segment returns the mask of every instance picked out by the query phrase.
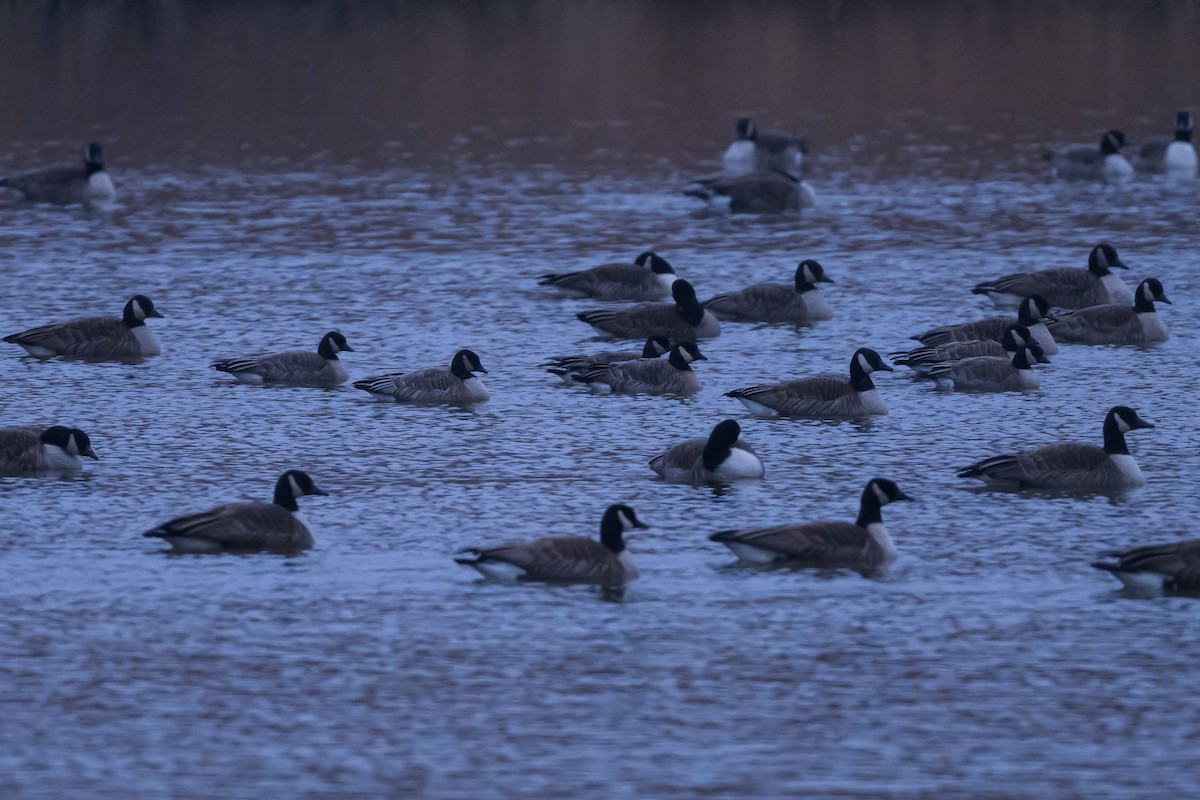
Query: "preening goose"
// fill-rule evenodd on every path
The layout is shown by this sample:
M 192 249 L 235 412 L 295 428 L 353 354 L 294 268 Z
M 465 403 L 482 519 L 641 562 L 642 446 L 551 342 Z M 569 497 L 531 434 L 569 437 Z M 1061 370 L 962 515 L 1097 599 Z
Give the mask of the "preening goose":
M 616 363 L 643 358 L 651 358 L 656 359 L 670 351 L 670 341 L 664 336 L 654 336 L 647 339 L 640 353 L 632 351 L 607 351 L 589 355 L 583 354 L 579 355 L 555 357 L 542 364 L 550 373 L 560 376 L 570 383 L 572 373 L 580 373 L 594 365 L 604 363 Z
M 1155 307 L 1154 302 L 1172 303 L 1165 295 L 1161 282 L 1153 278 L 1144 279 L 1136 291 L 1134 305 L 1105 304 L 1061 313 L 1047 323 L 1048 330 L 1058 341 L 1091 344 L 1141 344 L 1167 341 L 1170 336 Z
M 39 327 L 4 337 L 2 341 L 20 345 L 29 355 L 37 357 L 70 356 L 87 359 L 123 359 L 160 355 L 161 347 L 145 322 L 146 318 L 159 318 L 163 316 L 147 296 L 137 295 L 128 301 L 124 308 L 122 317 L 86 317 Z
M 1040 296 L 1053 308 L 1073 309 L 1108 303 L 1132 303 L 1132 294 L 1121 278 L 1111 272 L 1112 268 L 1129 269 L 1120 259 L 1115 248 L 1106 243 L 1100 243 L 1090 250 L 1087 269 L 1073 268 L 1058 268 L 1028 273 L 1019 273 L 976 285 L 972 293 L 987 295 L 997 306 L 1015 308 L 1027 297 Z
M 741 429 L 737 422 L 731 419 L 722 421 L 715 426 L 707 439 L 694 439 L 678 444 L 650 461 L 650 466 L 653 471 L 668 481 L 696 485 L 742 479 L 762 478 L 765 472 L 764 465 L 752 448 L 740 439 Z
M 812 207 L 815 203 L 815 193 L 809 184 L 785 172 L 773 171 L 755 171 L 741 174 L 724 173 L 696 178 L 685 187 L 684 194 L 705 201 L 713 211 L 737 213 L 778 213 Z
M 256 384 L 275 384 L 329 386 L 341 386 L 348 378 L 348 374 L 338 358 L 338 352 L 354 352 L 342 334 L 332 330 L 321 339 L 316 352 L 299 350 L 270 353 L 213 361 L 211 365 L 215 370 L 231 374 L 239 383 Z
M 0 186 L 10 188 L 20 192 L 24 200 L 61 205 L 81 204 L 88 205 L 101 204 L 115 199 L 115 190 L 111 179 L 105 168 L 103 149 L 100 144 L 93 142 L 86 149 L 82 165 L 50 168 L 1 179 Z
M 833 283 L 817 261 L 809 259 L 800 263 L 795 272 L 793 284 L 761 283 L 742 290 L 719 295 L 705 302 L 703 306 L 721 321 L 804 324 L 831 318 L 831 312 L 817 286 L 819 282 Z
M 694 360 L 707 360 L 694 343 L 687 342 L 674 345 L 667 359 L 645 358 L 621 362 L 596 364 L 571 375 L 573 380 L 587 384 L 592 390 L 600 393 L 623 394 L 673 395 L 686 396 L 698 393 L 703 388 L 690 365 Z
M 1154 172 L 1162 172 L 1182 177 L 1192 177 L 1197 174 L 1198 160 L 1196 151 L 1192 142 L 1193 130 L 1192 115 L 1186 111 L 1179 111 L 1176 115 L 1173 136 L 1157 136 L 1146 139 L 1138 148 L 1135 160 L 1136 165 L 1139 170 Z
M 742 118 L 735 124 L 736 138 L 728 147 L 721 158 L 725 169 L 733 173 L 774 170 L 798 174 L 809 147 L 804 139 L 779 131 L 759 131 L 756 125 L 748 118 Z
M 677 277 L 672 265 L 655 253 L 648 251 L 639 255 L 632 264 L 619 263 L 602 265 L 582 271 L 547 274 L 538 278 L 539 285 L 554 287 L 573 297 L 589 297 L 600 300 L 641 302 L 666 300 L 672 296 L 671 287 Z
M 43 428 L 36 426 L 20 426 L 0 428 L 0 476 L 18 476 L 57 472 L 75 472 L 82 468 L 81 456 L 99 459 L 92 449 L 89 436 L 80 429 L 61 426 Z
M 380 401 L 404 402 L 426 404 L 467 404 L 489 400 L 489 395 L 483 383 L 474 373 L 478 372 L 487 373 L 474 351 L 464 349 L 457 352 L 448 368 L 430 368 L 407 373 L 398 373 L 378 376 L 354 382 L 352 386 L 367 392 Z
M 672 286 L 673 304 L 659 303 L 644 303 L 621 309 L 602 309 L 578 313 L 577 318 L 593 327 L 597 334 L 604 338 L 633 339 L 643 340 L 653 336 L 663 336 L 672 341 L 693 341 L 720 336 L 720 325 L 716 317 L 701 306 L 692 285 L 684 279 L 677 279 Z
M 1128 588 L 1144 591 L 1200 592 L 1200 539 L 1167 544 L 1136 547 L 1106 555 L 1114 560 L 1093 562 L 1091 566 L 1109 572 Z
M 822 375 L 770 385 L 760 385 L 732 391 L 724 395 L 740 400 L 751 412 L 761 416 L 783 416 L 813 418 L 852 418 L 887 414 L 887 408 L 871 379 L 871 373 L 879 370 L 894 371 L 873 349 L 860 348 L 851 359 L 848 378 L 837 375 Z
M 890 358 L 896 363 L 910 368 L 919 375 L 925 374 L 936 365 L 978 357 L 997 357 L 1011 359 L 1020 348 L 1032 343 L 1037 344 L 1027 327 L 1018 323 L 1008 325 L 999 342 L 990 339 L 959 342 L 951 342 L 938 346 L 916 348 L 909 351 L 890 354 Z M 1037 348 L 1038 363 L 1049 363 L 1049 359 L 1045 357 L 1044 351 L 1039 344 Z
M 974 341 L 987 339 L 1000 341 L 1014 320 L 1006 317 L 994 317 L 963 324 L 937 327 L 912 338 L 927 346 L 938 347 L 954 342 Z M 1016 322 L 1026 327 L 1047 356 L 1058 354 L 1057 344 L 1044 323 L 1049 317 L 1049 304 L 1039 296 L 1033 296 L 1020 301 Z
M 1113 129 L 1106 132 L 1101 139 L 1098 147 L 1094 145 L 1070 145 L 1047 153 L 1046 158 L 1052 163 L 1052 178 L 1072 180 L 1096 180 L 1114 182 L 1127 180 L 1135 174 L 1133 168 L 1120 151 L 1129 144 L 1121 131 Z

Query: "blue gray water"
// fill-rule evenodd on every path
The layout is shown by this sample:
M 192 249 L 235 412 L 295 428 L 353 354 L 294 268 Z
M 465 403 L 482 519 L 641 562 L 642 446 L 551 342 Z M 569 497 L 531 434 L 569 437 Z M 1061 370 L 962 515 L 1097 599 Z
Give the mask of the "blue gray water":
M 1089 139 L 1116 117 L 1135 140 L 1168 126 L 1181 92 L 1170 82 L 1153 96 L 1086 100 L 1050 119 L 1056 97 L 987 117 L 983 99 L 938 95 L 926 111 L 884 87 L 877 114 L 852 103 L 862 129 L 848 134 L 836 98 L 799 111 L 756 93 L 751 107 L 728 104 L 729 79 L 712 77 L 714 99 L 692 108 L 706 77 L 659 76 L 629 109 L 603 97 L 569 52 L 553 53 L 587 96 L 540 111 L 532 100 L 455 127 L 455 111 L 381 131 L 365 114 L 336 135 L 315 101 L 271 126 L 230 112 L 228 94 L 184 93 L 175 116 L 146 117 L 136 94 L 86 136 L 104 136 L 121 203 L 107 215 L 0 205 L 0 316 L 5 332 L 85 313 L 115 313 L 133 292 L 149 294 L 167 317 L 152 322 L 165 354 L 139 365 L 36 362 L 5 346 L 0 424 L 69 422 L 90 432 L 100 458 L 75 479 L 0 479 L 0 797 L 541 797 L 1190 797 L 1199 778 L 1200 702 L 1192 680 L 1200 632 L 1194 599 L 1128 597 L 1087 562 L 1108 548 L 1195 536 L 1200 435 L 1195 407 L 1200 186 L 1145 178 L 1120 188 L 1049 182 L 1039 153 L 1047 143 Z M 1064 347 L 1030 396 L 942 394 L 898 371 L 877 381 L 891 414 L 868 423 L 755 420 L 725 390 L 845 367 L 855 347 L 898 350 L 924 328 L 992 313 L 968 289 L 977 281 L 1022 269 L 1083 265 L 1092 243 L 1114 242 L 1135 278 L 1159 276 L 1175 304 L 1162 311 L 1173 338 L 1156 348 Z M 706 389 L 693 399 L 605 398 L 559 384 L 536 366 L 546 356 L 600 348 L 573 313 L 595 306 L 540 290 L 535 276 L 630 257 L 653 247 L 705 296 L 765 280 L 787 280 L 800 258 L 817 257 L 837 284 L 826 292 L 836 318 L 811 329 L 728 324 L 696 369 Z M 358 391 L 240 387 L 206 367 L 211 357 L 310 345 L 336 327 L 356 350 L 343 358 L 353 377 L 444 364 L 459 346 L 481 354 L 493 400 L 472 410 L 381 405 Z M 920 501 L 884 509 L 900 558 L 886 578 L 740 567 L 706 534 L 730 526 L 852 517 L 864 482 L 890 476 Z M 594 534 L 605 505 L 627 501 L 653 529 L 630 542 L 643 576 L 617 604 L 587 589 L 487 585 L 450 558 L 460 547 L 552 534 Z M 739 112 L 810 135 L 818 207 L 800 217 L 703 217 L 677 190 L 689 175 L 712 169 Z M 1128 403 L 1159 427 L 1129 436 L 1149 484 L 1124 496 L 1062 497 L 975 490 L 953 470 L 986 455 L 1063 439 L 1098 443 L 1105 409 Z M 301 501 L 318 545 L 303 556 L 171 557 L 140 532 L 174 515 L 241 498 L 268 498 L 276 475 L 305 468 L 330 495 Z M 768 466 L 765 481 L 715 490 L 661 484 L 646 466 L 651 456 L 731 415 Z M 585 41 L 610 13 L 582 3 L 570 20 L 534 3 L 524 27 L 496 7 L 455 12 L 435 31 L 479 70 L 491 51 L 473 35 L 502 15 L 506 34 L 527 43 L 546 30 Z M 4 121 L 3 170 L 73 157 L 72 111 L 55 108 L 44 123 Z M 418 72 L 401 81 L 419 114 L 439 91 L 464 104 L 499 105 L 472 83 Z M 372 108 L 381 47 L 352 20 L 366 77 L 338 102 Z M 307 6 L 280 6 L 303 46 L 348 35 Z M 735 19 L 746 42 L 778 35 L 790 11 Z M 286 84 L 295 52 L 262 50 L 267 80 Z M 213 17 L 174 23 L 212 43 L 235 22 Z M 1120 16 L 1106 23 L 1123 47 L 1142 29 Z M 670 21 L 630 5 L 641 36 Z M 144 39 L 165 52 L 181 30 L 165 24 Z M 1083 4 L 1067 4 L 1042 20 L 1052 32 Z M 72 38 L 83 23 L 70 15 L 45 35 Z M 916 24 L 872 5 L 876 26 Z M 201 113 L 213 104 L 231 115 L 221 127 Z M 866 23 L 833 19 L 854 38 Z M 647 148 L 631 133 L 660 127 Z

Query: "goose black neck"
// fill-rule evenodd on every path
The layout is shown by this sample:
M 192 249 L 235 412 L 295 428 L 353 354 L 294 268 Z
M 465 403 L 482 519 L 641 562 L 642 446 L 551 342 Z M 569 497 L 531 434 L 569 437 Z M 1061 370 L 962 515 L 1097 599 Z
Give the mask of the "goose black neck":
M 1191 143 L 1192 139 L 1192 128 L 1176 128 L 1174 136 L 1174 141 L 1178 141 L 1186 143 Z
M 85 163 L 85 171 L 87 176 L 89 177 L 96 173 L 104 170 L 104 164 L 89 160 L 88 160 Z
M 329 360 L 339 360 L 335 349 L 333 341 L 329 336 L 321 340 L 318 349 L 318 354 L 323 358 Z
M 807 292 L 817 290 L 818 288 L 815 283 L 811 283 L 805 280 L 802 271 L 797 271 L 794 283 L 796 294 L 803 294 Z
M 1128 455 L 1129 453 L 1124 434 L 1120 429 L 1118 418 L 1111 413 L 1105 420 L 1103 429 L 1104 439 L 1104 451 L 1111 455 Z
M 456 357 L 452 362 L 450 369 L 451 374 L 463 381 L 465 381 L 474 375 L 461 358 Z
M 1156 308 L 1152 299 L 1146 297 L 1142 287 L 1139 287 L 1135 294 L 1134 312 L 1140 313 L 1156 313 Z
M 869 372 L 866 371 L 859 362 L 859 358 L 856 354 L 852 360 L 850 367 L 850 384 L 853 389 L 858 392 L 862 392 L 871 390 L 875 388 Z
M 704 313 L 704 307 L 693 297 L 688 298 L 684 298 L 682 302 L 677 302 L 676 307 L 683 318 L 690 326 L 697 326 L 702 322 Z
M 290 484 L 289 476 L 285 474 L 278 479 L 274 492 L 273 503 L 282 507 L 292 512 L 298 511 L 298 505 Z
M 626 547 L 623 539 L 624 527 L 618 513 L 606 513 L 601 522 L 600 541 L 602 545 L 615 554 L 622 552 Z
M 872 485 L 868 485 L 864 490 L 860 502 L 860 509 L 856 522 L 857 526 L 864 528 L 870 525 L 882 522 L 880 503 Z
M 133 329 L 137 327 L 145 325 L 144 319 L 139 319 L 136 312 L 134 302 L 130 301 L 124 308 L 122 319 L 122 323 L 129 329 Z
M 1109 136 L 1105 136 L 1101 143 L 1101 152 L 1102 156 L 1115 155 L 1119 153 L 1119 150 Z
M 1032 368 L 1032 365 L 1028 358 L 1029 350 L 1024 347 L 1019 347 L 1012 360 L 1013 368 L 1026 370 Z
M 710 436 L 705 445 L 702 454 L 702 463 L 705 470 L 713 471 L 728 459 L 732 451 L 733 446 L 724 442 L 715 441 L 715 437 Z
M 685 359 L 681 350 L 675 347 L 670 353 L 668 357 L 668 362 L 675 368 L 680 371 L 691 371 L 690 363 Z

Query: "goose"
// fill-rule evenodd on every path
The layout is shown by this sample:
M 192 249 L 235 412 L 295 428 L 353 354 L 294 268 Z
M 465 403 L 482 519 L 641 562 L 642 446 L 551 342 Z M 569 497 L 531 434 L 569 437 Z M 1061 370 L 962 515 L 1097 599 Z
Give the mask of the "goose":
M 801 524 L 786 524 L 766 528 L 726 530 L 712 534 L 709 539 L 724 544 L 742 561 L 755 564 L 786 562 L 822 568 L 850 568 L 866 573 L 877 572 L 891 563 L 896 555 L 895 546 L 881 520 L 881 507 L 892 502 L 913 500 L 890 479 L 874 478 L 866 484 L 861 496 L 858 516 L 854 523 L 834 522 L 817 522 Z
M 932 366 L 926 374 L 942 388 L 973 392 L 1033 391 L 1039 388 L 1040 382 L 1031 365 L 1038 363 L 1042 348 L 1035 343 L 1030 343 L 1019 349 L 1011 358 L 987 356 L 974 357 Z
M 959 478 L 977 478 L 988 484 L 1021 488 L 1037 487 L 1076 490 L 1107 490 L 1139 487 L 1146 483 L 1136 462 L 1129 452 L 1124 433 L 1141 428 L 1154 428 L 1152 424 L 1139 417 L 1135 410 L 1126 406 L 1117 406 L 1108 411 L 1103 424 L 1104 447 L 1075 443 L 1058 443 L 1023 452 L 989 457 L 957 472 Z
M 1135 159 L 1138 169 L 1147 171 L 1162 172 L 1182 176 L 1193 176 L 1197 174 L 1198 160 L 1196 151 L 1192 142 L 1193 124 L 1191 113 L 1185 111 L 1179 111 L 1176 116 L 1173 137 L 1157 136 L 1146 139 L 1139 148 Z
M 1050 332 L 1058 341 L 1090 344 L 1137 344 L 1168 341 L 1168 332 L 1154 306 L 1155 301 L 1171 304 L 1164 292 L 1161 282 L 1153 278 L 1147 278 L 1139 285 L 1133 306 L 1114 304 L 1099 305 L 1062 313 L 1046 323 Z
M 833 283 L 817 261 L 809 259 L 801 262 L 796 269 L 793 285 L 770 283 L 756 284 L 743 290 L 719 295 L 705 302 L 703 306 L 721 321 L 732 321 L 766 323 L 794 323 L 799 324 L 830 319 L 832 315 L 816 283 Z
M 1073 180 L 1080 179 L 1114 182 L 1127 180 L 1133 176 L 1135 170 L 1120 151 L 1129 144 L 1121 131 L 1113 129 L 1106 132 L 1101 139 L 1098 147 L 1091 145 L 1071 145 L 1047 153 L 1046 158 L 1052 163 L 1052 178 Z
M 1143 591 L 1164 591 L 1195 592 L 1200 591 L 1200 539 L 1167 544 L 1136 547 L 1116 552 L 1104 554 L 1116 560 L 1092 562 L 1091 566 L 1109 572 L 1128 588 Z
M 661 336 L 652 336 L 647 339 L 640 354 L 632 351 L 608 351 L 595 354 L 553 357 L 541 365 L 549 372 L 559 376 L 570 382 L 572 373 L 579 373 L 596 364 L 621 362 L 644 358 L 657 359 L 671 350 L 668 338 Z
M 737 213 L 777 213 L 815 206 L 815 193 L 809 184 L 786 172 L 774 171 L 754 171 L 741 174 L 724 173 L 696 178 L 684 190 L 684 195 L 704 200 L 715 211 Z
M 25 200 L 60 205 L 80 204 L 89 205 L 107 202 L 115 198 L 115 190 L 111 179 L 105 168 L 103 150 L 100 144 L 91 142 L 86 149 L 82 166 L 69 166 L 44 169 L 0 180 L 0 186 L 13 189 L 20 193 Z
M 1029 273 L 1019 273 L 975 285 L 973 294 L 986 295 L 996 306 L 1016 308 L 1024 298 L 1036 295 L 1044 298 L 1051 307 L 1072 309 L 1107 303 L 1132 303 L 1132 293 L 1120 277 L 1110 272 L 1112 268 L 1129 269 L 1120 259 L 1115 248 L 1104 242 L 1093 247 L 1089 255 L 1087 269 L 1073 268 L 1057 268 Z
M 348 378 L 348 373 L 336 355 L 340 352 L 353 352 L 343 335 L 336 331 L 331 331 L 322 338 L 315 353 L 311 351 L 295 350 L 213 361 L 211 365 L 215 370 L 231 374 L 238 383 L 259 384 L 273 383 L 295 385 L 336 386 L 343 384 Z
M 269 503 L 258 501 L 224 504 L 203 512 L 176 518 L 142 534 L 146 537 L 157 537 L 166 540 L 175 552 L 188 553 L 255 552 L 292 553 L 312 548 L 314 541 L 311 532 L 298 511 L 297 497 L 325 494 L 304 471 L 290 470 L 281 475 L 275 485 L 273 501 Z
M 593 327 L 601 338 L 644 339 L 657 335 L 664 336 L 673 341 L 695 341 L 699 339 L 714 338 L 720 335 L 720 323 L 712 313 L 705 311 L 698 301 L 693 286 L 685 280 L 677 279 L 672 286 L 673 305 L 664 303 L 644 303 L 621 309 L 603 309 L 577 313 L 577 318 Z
M 740 479 L 762 478 L 765 473 L 764 465 L 752 448 L 740 439 L 741 427 L 735 420 L 727 419 L 717 424 L 707 439 L 693 439 L 674 446 L 649 462 L 652 470 L 668 481 L 696 485 Z
M 1018 323 L 1012 323 L 1006 328 L 999 341 L 989 339 L 947 343 L 939 346 L 920 347 L 909 351 L 893 353 L 889 356 L 895 363 L 908 367 L 920 375 L 926 374 L 934 365 L 978 357 L 998 357 L 1011 359 L 1022 346 L 1037 343 L 1027 327 Z M 1037 348 L 1038 363 L 1050 363 L 1039 344 Z
M 850 360 L 849 379 L 836 375 L 822 375 L 770 385 L 760 385 L 728 392 L 724 396 L 737 398 L 754 414 L 762 416 L 783 416 L 813 418 L 852 418 L 887 414 L 888 410 L 871 379 L 871 373 L 879 370 L 894 371 L 873 349 L 859 348 Z
M 465 549 L 459 552 L 474 554 L 469 557 L 454 558 L 457 563 L 472 567 L 488 579 L 505 583 L 529 582 L 598 584 L 602 586 L 622 586 L 638 578 L 638 570 L 625 545 L 624 534 L 635 529 L 645 529 L 649 526 L 641 522 L 632 508 L 623 504 L 614 504 L 607 508 L 601 520 L 599 541 L 583 536 L 551 537 L 491 547 Z
M 556 287 L 572 297 L 588 297 L 600 300 L 637 302 L 646 301 L 660 301 L 672 297 L 671 288 L 677 276 L 672 265 L 654 252 L 647 251 L 639 255 L 632 264 L 619 263 L 602 265 L 585 270 L 573 272 L 548 274 L 539 277 L 538 285 Z
M 999 341 L 1013 321 L 1010 317 L 994 317 L 963 324 L 937 327 L 912 338 L 929 347 L 940 347 L 950 343 L 990 339 Z M 1044 321 L 1049 319 L 1049 303 L 1036 294 L 1021 301 L 1016 322 L 1026 327 L 1033 338 L 1040 345 L 1047 356 L 1058 354 L 1058 348 Z
M 787 133 L 776 131 L 760 131 L 748 117 L 737 120 L 735 128 L 737 138 L 728 146 L 721 159 L 725 169 L 733 173 L 741 173 L 759 170 L 774 170 L 794 172 L 800 169 L 808 149 L 806 141 Z
M 35 426 L 24 426 L 0 428 L 0 475 L 10 476 L 35 474 L 49 472 L 73 472 L 82 469 L 81 455 L 98 460 L 91 446 L 90 439 L 82 430 L 59 425 L 46 428 Z
M 702 387 L 690 365 L 695 360 L 707 360 L 694 343 L 686 342 L 674 345 L 667 359 L 645 358 L 628 361 L 595 364 L 580 372 L 571 374 L 574 380 L 588 385 L 594 392 L 612 394 L 635 394 L 688 396 L 698 393 Z
M 483 383 L 474 373 L 478 372 L 487 373 L 481 364 L 478 356 L 472 350 L 462 349 L 455 354 L 448 368 L 430 368 L 402 374 L 397 373 L 378 376 L 354 382 L 353 386 L 369 393 L 378 400 L 385 401 L 439 404 L 466 404 L 489 400 L 489 395 Z
M 125 305 L 122 317 L 88 317 L 47 325 L 4 337 L 2 341 L 20 345 L 29 355 L 37 357 L 68 356 L 95 359 L 120 359 L 160 355 L 160 345 L 144 321 L 148 318 L 159 318 L 163 317 L 149 298 L 143 295 L 135 295 Z

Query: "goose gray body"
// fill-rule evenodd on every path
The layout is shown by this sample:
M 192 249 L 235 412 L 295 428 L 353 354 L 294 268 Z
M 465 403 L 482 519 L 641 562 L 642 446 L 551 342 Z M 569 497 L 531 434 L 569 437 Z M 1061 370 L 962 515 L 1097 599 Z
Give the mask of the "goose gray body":
M 1109 572 L 1130 589 L 1158 591 L 1200 592 L 1200 539 L 1164 544 L 1136 547 L 1108 554 L 1111 560 L 1093 562 L 1091 566 Z
M 716 210 L 738 213 L 778 213 L 810 207 L 815 204 L 815 194 L 808 184 L 782 172 L 772 171 L 756 171 L 742 174 L 721 174 L 701 177 L 693 180 L 684 190 L 685 195 L 703 200 Z
M 1016 320 L 1006 317 L 988 318 L 969 323 L 937 327 L 912 338 L 927 346 L 938 347 L 954 342 L 963 342 L 983 340 L 1001 340 L 1009 326 L 1015 322 L 1025 326 L 1047 356 L 1058 354 L 1058 346 L 1044 323 L 1049 315 L 1049 304 L 1039 296 L 1032 296 L 1021 301 Z
M 1073 309 L 1108 303 L 1133 303 L 1133 296 L 1128 286 L 1115 274 L 1111 272 L 1112 268 L 1128 269 L 1112 246 L 1104 243 L 1095 246 L 1089 255 L 1088 268 L 1059 268 L 1027 273 L 1019 273 L 975 285 L 972 293 L 985 295 L 998 306 L 1016 308 L 1024 298 L 1041 295 L 1051 307 Z
M 862 348 L 855 353 L 851 361 L 849 378 L 837 375 L 821 375 L 775 384 L 754 386 L 729 392 L 725 395 L 739 399 L 751 412 L 761 416 L 781 416 L 824 419 L 835 418 L 854 418 L 887 414 L 888 410 L 870 377 L 870 373 L 878 370 L 893 371 L 873 350 Z
M 1075 443 L 1054 444 L 1018 453 L 1001 455 L 982 460 L 958 472 L 957 477 L 979 479 L 989 484 L 1014 488 L 1050 488 L 1081 491 L 1126 489 L 1144 485 L 1144 479 L 1136 462 L 1129 453 L 1124 434 L 1133 429 L 1155 427 L 1139 417 L 1132 408 L 1119 406 L 1109 410 L 1104 423 L 1104 447 Z
M 1011 323 L 1006 329 L 1000 340 L 976 340 L 961 342 L 951 342 L 938 346 L 916 348 L 910 351 L 894 353 L 890 356 L 895 363 L 908 367 L 920 375 L 928 374 L 929 370 L 938 365 L 978 357 L 993 357 L 1011 359 L 1020 347 L 1037 343 L 1028 329 L 1018 323 Z M 1043 351 L 1038 344 L 1039 362 L 1048 363 Z
M 92 142 L 86 150 L 83 164 L 76 166 L 67 166 L 50 168 L 1 179 L 0 186 L 16 190 L 26 201 L 61 205 L 85 204 L 90 205 L 105 203 L 115 198 L 115 190 L 111 179 L 104 167 L 104 156 L 100 145 Z
M 735 127 L 737 137 L 726 149 L 722 158 L 723 167 L 731 173 L 741 173 L 755 171 L 777 171 L 796 172 L 802 165 L 804 155 L 808 150 L 806 140 L 784 132 L 767 130 L 761 132 L 749 118 L 743 118 L 738 121 Z
M 221 505 L 204 512 L 175 518 L 147 532 L 143 536 L 165 539 L 176 552 L 198 553 L 247 552 L 260 551 L 286 553 L 301 551 L 312 547 L 314 543 L 311 531 L 298 513 L 297 498 L 308 495 L 325 495 L 304 472 L 288 471 L 277 480 L 273 502 L 246 502 Z
M 91 447 L 89 436 L 81 430 L 58 426 L 47 428 L 36 426 L 0 427 L 0 475 L 17 476 L 79 471 L 82 467 L 81 456 L 98 459 Z
M 702 387 L 690 364 L 696 360 L 708 360 L 693 343 L 681 343 L 672 349 L 667 359 L 647 358 L 611 363 L 596 364 L 572 375 L 573 380 L 586 384 L 595 391 L 616 394 L 680 395 L 686 396 L 698 393 Z
M 627 308 L 594 310 L 576 314 L 577 318 L 593 327 L 597 334 L 604 338 L 633 339 L 643 340 L 655 336 L 663 336 L 672 341 L 695 341 L 699 339 L 714 338 L 720 335 L 720 323 L 712 313 L 704 310 L 696 298 L 694 288 L 686 280 L 678 279 L 672 286 L 673 303 L 644 303 Z
M 1192 141 L 1193 125 L 1191 114 L 1186 111 L 1179 111 L 1176 116 L 1174 135 L 1150 137 L 1142 142 L 1136 152 L 1135 164 L 1138 170 L 1153 172 L 1166 172 L 1170 174 L 1184 176 L 1196 176 L 1199 161 Z
M 472 373 L 479 372 L 486 373 L 475 353 L 469 350 L 460 350 L 455 355 L 449 368 L 430 368 L 407 373 L 383 375 L 354 382 L 353 387 L 366 391 L 378 400 L 383 401 L 429 404 L 464 404 L 487 401 L 490 397 L 481 380 Z
M 822 568 L 848 568 L 870 573 L 883 569 L 894 560 L 896 553 L 894 544 L 882 522 L 880 511 L 882 506 L 895 501 L 912 500 L 891 481 L 877 478 L 869 482 L 862 492 L 858 517 L 854 523 L 836 522 L 817 522 L 801 524 L 787 524 L 764 528 L 720 531 L 710 536 L 711 540 L 725 544 L 742 561 L 759 564 L 786 562 Z
M 650 461 L 650 466 L 653 471 L 668 481 L 696 485 L 742 479 L 762 478 L 765 473 L 764 465 L 751 446 L 740 440 L 741 428 L 735 420 L 725 420 L 717 425 L 707 439 L 694 439 L 678 444 Z
M 1124 134 L 1116 129 L 1104 133 L 1099 145 L 1069 145 L 1050 152 L 1046 155 L 1052 166 L 1052 177 L 1059 179 L 1073 180 L 1124 181 L 1132 177 L 1134 173 L 1133 167 L 1120 151 L 1127 144 Z
M 705 302 L 704 307 L 721 321 L 804 324 L 829 319 L 833 315 L 816 284 L 820 282 L 832 283 L 819 263 L 813 260 L 807 260 L 798 265 L 793 284 L 764 283 L 754 285 L 742 290 L 719 295 Z
M 602 265 L 582 271 L 542 275 L 538 280 L 539 285 L 554 287 L 573 297 L 588 297 L 600 300 L 637 302 L 646 301 L 659 301 L 671 298 L 671 287 L 677 276 L 672 266 L 664 259 L 652 252 L 646 252 L 639 255 L 632 264 L 619 263 Z
M 3 342 L 18 344 L 30 355 L 38 357 L 69 356 L 88 359 L 114 359 L 137 358 L 160 355 L 161 347 L 145 322 L 146 318 L 163 316 L 146 296 L 138 295 L 129 300 L 121 317 L 86 317 L 35 328 L 4 337 Z
M 969 392 L 981 392 L 1032 391 L 1039 388 L 1040 382 L 1031 365 L 1037 361 L 1037 354 L 1029 348 L 1023 348 L 1010 358 L 1006 357 L 980 356 L 936 365 L 929 369 L 928 374 L 940 387 Z
M 661 335 L 648 338 L 641 352 L 629 351 L 608 351 L 592 354 L 554 357 L 542 364 L 548 371 L 570 382 L 572 373 L 581 373 L 593 365 L 605 363 L 617 363 L 644 358 L 658 358 L 670 351 L 670 341 Z
M 348 374 L 337 355 L 340 352 L 353 352 L 339 332 L 329 332 L 322 338 L 317 351 L 296 350 L 262 354 L 214 361 L 211 365 L 215 370 L 231 374 L 238 382 L 252 384 L 275 384 L 321 386 L 339 386 L 348 379 Z
M 1168 341 L 1169 334 L 1154 306 L 1155 301 L 1170 303 L 1163 292 L 1161 283 L 1154 279 L 1145 279 L 1137 289 L 1135 305 L 1105 304 L 1062 313 L 1048 322 L 1048 330 L 1059 341 L 1089 344 L 1138 344 Z

